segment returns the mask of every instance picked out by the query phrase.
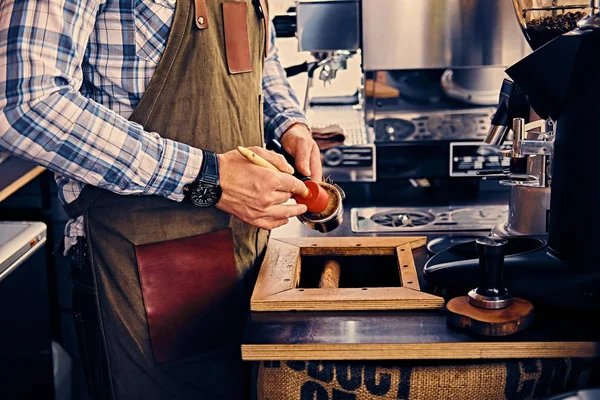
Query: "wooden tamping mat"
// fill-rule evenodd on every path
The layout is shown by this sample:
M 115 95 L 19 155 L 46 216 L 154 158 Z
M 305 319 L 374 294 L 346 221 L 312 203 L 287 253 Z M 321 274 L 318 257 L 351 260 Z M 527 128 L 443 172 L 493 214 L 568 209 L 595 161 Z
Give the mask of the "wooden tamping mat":
M 326 238 L 283 238 L 270 240 L 266 255 L 260 271 L 251 301 L 251 311 L 303 311 L 362 310 L 439 309 L 444 307 L 444 299 L 421 291 L 411 250 L 425 245 L 426 237 L 330 237 Z
M 483 237 L 476 240 L 476 244 L 479 255 L 481 278 L 481 283 L 479 287 L 470 291 L 468 295 L 451 299 L 447 304 L 447 320 L 449 324 L 485 336 L 507 336 L 523 330 L 532 324 L 534 317 L 534 308 L 531 302 L 518 298 L 513 298 L 503 285 L 502 270 L 507 239 Z

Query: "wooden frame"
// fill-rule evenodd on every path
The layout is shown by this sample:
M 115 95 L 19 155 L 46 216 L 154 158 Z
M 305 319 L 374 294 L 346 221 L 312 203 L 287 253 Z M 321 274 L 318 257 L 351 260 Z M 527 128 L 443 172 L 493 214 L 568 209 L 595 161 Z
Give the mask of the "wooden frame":
M 426 237 L 331 237 L 327 238 L 285 238 L 271 239 L 257 281 L 251 300 L 251 311 L 293 311 L 369 310 L 432 309 L 444 308 L 444 299 L 421 291 L 411 250 L 426 245 Z M 301 265 L 301 256 L 392 256 L 397 256 L 401 287 L 347 288 L 299 288 Z

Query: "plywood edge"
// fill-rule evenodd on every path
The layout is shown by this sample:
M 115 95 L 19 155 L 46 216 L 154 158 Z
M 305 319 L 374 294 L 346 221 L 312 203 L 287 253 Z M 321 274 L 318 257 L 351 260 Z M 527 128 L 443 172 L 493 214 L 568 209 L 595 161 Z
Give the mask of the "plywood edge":
M 272 360 L 385 360 L 466 359 L 507 359 L 530 358 L 595 358 L 600 357 L 600 342 L 505 342 L 494 342 L 427 343 L 371 344 L 245 344 L 241 346 L 243 360 L 249 361 Z
M 318 248 L 329 247 L 337 248 L 344 247 L 352 248 L 359 244 L 364 248 L 393 248 L 407 244 L 411 244 L 411 248 L 417 248 L 425 245 L 427 241 L 426 236 L 404 236 L 382 237 L 375 237 L 358 236 L 354 237 L 296 237 L 276 238 L 275 240 L 300 247 L 306 248 L 310 248 L 314 247 Z
M 410 244 L 396 247 L 396 253 L 399 273 L 401 281 L 401 286 L 407 288 L 420 291 L 420 286 L 416 269 L 416 267 Z
M 36 166 L 25 174 L 0 191 L 0 202 L 4 200 L 13 194 L 21 188 L 30 182 L 44 172 L 47 168 L 40 166 Z
M 397 287 L 399 288 L 370 288 L 366 290 L 359 288 L 313 289 L 292 289 L 271 295 L 264 299 L 257 299 L 251 304 L 252 311 L 325 311 L 374 310 L 404 310 L 427 309 L 442 309 L 445 304 L 443 298 L 407 288 Z
M 427 241 L 427 237 L 414 237 L 414 240 L 410 242 L 411 248 L 411 249 L 415 249 L 426 245 Z
M 291 245 L 277 240 L 271 240 L 268 245 L 266 254 L 259 273 L 256 282 L 251 299 L 251 303 L 259 300 L 264 299 L 273 294 L 288 290 L 296 287 L 298 283 L 300 263 L 300 249 L 296 246 Z

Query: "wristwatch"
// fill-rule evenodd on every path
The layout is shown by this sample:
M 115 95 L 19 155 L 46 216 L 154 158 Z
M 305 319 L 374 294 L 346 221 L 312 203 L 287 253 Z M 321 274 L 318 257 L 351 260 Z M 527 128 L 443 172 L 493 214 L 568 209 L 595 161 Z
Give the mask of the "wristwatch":
M 185 185 L 183 190 L 185 195 L 191 203 L 199 207 L 210 207 L 217 203 L 222 195 L 222 191 L 220 186 L 218 158 L 216 153 L 203 150 L 203 163 L 199 174 L 195 181 Z

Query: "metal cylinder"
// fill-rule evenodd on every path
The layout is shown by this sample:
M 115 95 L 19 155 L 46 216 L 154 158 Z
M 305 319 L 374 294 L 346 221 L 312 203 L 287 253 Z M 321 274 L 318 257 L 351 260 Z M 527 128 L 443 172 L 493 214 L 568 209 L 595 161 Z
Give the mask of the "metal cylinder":
M 502 145 L 509 131 L 509 127 L 505 126 L 492 125 L 489 130 L 484 142 L 491 145 Z
M 525 120 L 522 118 L 514 118 L 513 121 L 513 157 L 521 157 L 521 143 L 524 138 L 524 130 Z
M 507 225 L 507 230 L 509 234 L 526 235 L 545 235 L 548 231 L 547 219 L 550 208 L 550 203 L 551 191 L 549 187 L 539 187 L 513 186 L 510 191 L 509 204 L 509 215 Z

